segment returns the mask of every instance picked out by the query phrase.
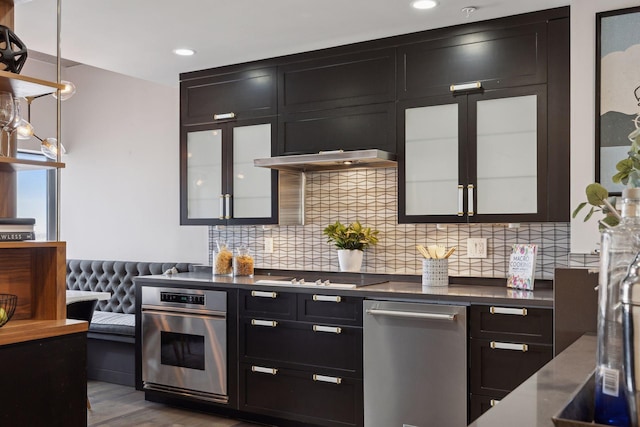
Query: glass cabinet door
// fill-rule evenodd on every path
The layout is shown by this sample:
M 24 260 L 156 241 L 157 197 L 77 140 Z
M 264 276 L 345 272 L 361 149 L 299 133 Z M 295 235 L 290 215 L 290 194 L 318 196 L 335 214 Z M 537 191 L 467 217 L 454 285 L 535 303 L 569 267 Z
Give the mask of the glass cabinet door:
M 446 216 L 455 219 L 464 208 L 458 187 L 460 183 L 460 141 L 461 137 L 459 129 L 460 115 L 460 103 L 454 100 L 452 104 L 424 105 L 406 108 L 404 112 L 404 171 L 403 175 L 404 185 L 404 213 L 407 217 L 432 216 Z
M 540 171 L 546 170 L 546 92 L 543 86 L 524 87 L 492 91 L 483 94 L 469 95 L 469 126 L 472 151 L 469 161 L 469 184 L 474 185 L 475 197 L 474 210 L 478 220 L 504 222 L 535 221 L 543 219 L 546 214 L 546 174 Z
M 511 213 L 509 214 L 534 213 L 538 211 L 537 202 L 537 96 L 529 95 L 498 99 L 477 101 L 477 181 L 476 185 L 477 197 L 477 210 L 477 215 Z
M 253 125 L 237 126 L 233 128 L 233 188 L 232 199 L 233 209 L 232 218 L 270 218 L 272 214 L 272 170 L 254 166 L 254 159 L 271 157 L 272 135 L 272 125 L 267 123 Z
M 210 130 L 194 131 L 187 133 L 186 142 L 186 165 L 187 219 L 200 219 L 221 218 L 223 214 L 221 204 L 223 191 L 222 172 L 222 129 L 214 129 Z

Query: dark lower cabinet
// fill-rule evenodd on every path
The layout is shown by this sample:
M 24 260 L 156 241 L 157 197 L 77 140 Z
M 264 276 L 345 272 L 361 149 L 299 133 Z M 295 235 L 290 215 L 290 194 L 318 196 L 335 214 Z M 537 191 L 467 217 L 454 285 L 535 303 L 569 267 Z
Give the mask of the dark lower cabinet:
M 0 365 L 2 369 L 2 385 L 0 389 L 0 426 L 16 426 L 79 427 L 87 425 L 87 414 L 86 410 L 87 398 L 86 350 L 87 340 L 85 332 L 3 346 L 0 347 Z
M 472 422 L 541 368 L 553 358 L 553 310 L 543 308 L 491 306 L 472 305 L 470 309 L 469 346 L 469 422 Z
M 323 293 L 305 293 L 270 291 L 252 291 L 240 290 L 239 340 L 240 382 L 240 411 L 273 417 L 303 425 L 328 426 L 364 426 L 363 390 L 363 363 L 362 298 Z
M 277 322 L 243 318 L 240 323 L 242 330 L 241 335 L 243 339 L 240 344 L 240 353 L 247 358 L 260 362 L 285 362 L 291 365 L 304 365 L 310 367 L 324 367 L 346 374 L 362 376 L 362 328 L 327 326 L 323 324 L 314 324 L 298 322 Z
M 552 346 L 548 345 L 502 342 L 483 340 L 471 338 L 470 343 L 471 371 L 471 393 L 500 397 L 505 396 L 551 360 L 553 356 Z
M 242 365 L 240 375 L 241 389 L 245 390 L 241 404 L 241 410 L 298 421 L 307 425 L 330 426 L 362 426 L 363 384 L 361 379 L 330 376 L 312 372 L 278 368 L 272 366 Z
M 476 395 L 472 394 L 470 398 L 469 409 L 469 416 L 471 420 L 475 420 L 481 415 L 499 403 L 500 399 L 493 398 L 486 396 L 480 395 Z

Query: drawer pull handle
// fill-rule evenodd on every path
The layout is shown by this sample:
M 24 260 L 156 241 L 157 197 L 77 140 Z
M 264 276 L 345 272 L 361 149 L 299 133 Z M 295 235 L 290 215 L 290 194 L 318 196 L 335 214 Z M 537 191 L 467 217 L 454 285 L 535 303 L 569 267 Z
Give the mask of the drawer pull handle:
M 316 332 L 326 332 L 330 333 L 341 334 L 342 330 L 342 328 L 338 327 L 333 327 L 317 325 L 313 325 L 313 331 Z
M 473 90 L 482 88 L 482 84 L 479 80 L 475 82 L 466 83 L 458 84 L 451 84 L 450 87 L 450 92 L 454 92 L 468 90 Z
M 496 399 L 491 399 L 490 402 L 490 406 L 493 407 L 496 405 L 501 401 Z
M 275 368 L 271 368 L 256 366 L 252 366 L 251 369 L 254 372 L 264 373 L 274 375 L 276 375 L 278 370 Z
M 231 119 L 236 117 L 235 113 L 231 112 L 227 113 L 225 113 L 215 114 L 213 116 L 214 120 Z
M 252 319 L 251 322 L 252 325 L 257 326 L 276 327 L 278 323 L 277 321 L 270 321 L 264 320 Z
M 516 315 L 527 316 L 527 309 L 525 308 L 515 308 L 497 307 L 491 306 L 490 308 L 490 312 L 491 314 L 495 314 Z
M 313 294 L 313 300 L 316 301 L 334 302 L 339 303 L 341 302 L 341 297 L 339 296 L 318 295 L 317 295 Z
M 489 346 L 493 349 L 515 350 L 525 352 L 529 351 L 528 350 L 528 346 L 529 345 L 525 344 L 505 343 L 492 341 Z
M 255 291 L 251 291 L 251 295 L 252 297 L 271 298 L 277 298 L 277 292 L 256 291 Z
M 337 377 L 325 376 L 323 375 L 313 374 L 313 380 L 315 381 L 331 383 L 336 384 L 341 384 L 342 380 L 341 378 Z

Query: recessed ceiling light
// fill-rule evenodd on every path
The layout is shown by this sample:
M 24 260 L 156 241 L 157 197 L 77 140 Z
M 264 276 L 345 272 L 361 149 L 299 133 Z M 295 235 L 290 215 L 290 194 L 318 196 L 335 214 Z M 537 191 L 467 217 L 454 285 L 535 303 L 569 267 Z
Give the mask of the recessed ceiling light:
M 187 48 L 178 48 L 173 50 L 173 53 L 180 56 L 191 56 L 195 54 L 195 50 Z
M 416 9 L 422 9 L 420 10 L 435 8 L 438 4 L 438 2 L 434 0 L 416 0 L 411 3 L 411 5 Z

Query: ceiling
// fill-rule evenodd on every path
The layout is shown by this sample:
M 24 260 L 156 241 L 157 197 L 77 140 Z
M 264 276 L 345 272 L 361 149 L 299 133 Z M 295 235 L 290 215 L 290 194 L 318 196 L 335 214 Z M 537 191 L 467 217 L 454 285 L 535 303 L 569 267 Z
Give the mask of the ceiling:
M 440 0 L 437 9 L 419 11 L 412 8 L 409 0 L 251 0 L 62 0 L 61 53 L 65 59 L 169 86 L 178 87 L 179 73 L 215 67 L 419 31 L 568 5 L 570 0 Z M 56 55 L 56 2 L 52 0 L 15 0 L 15 31 L 30 50 L 52 55 Z M 178 57 L 171 52 L 177 47 L 189 47 L 198 51 L 193 57 Z M 468 5 L 478 9 L 468 17 L 460 10 Z

